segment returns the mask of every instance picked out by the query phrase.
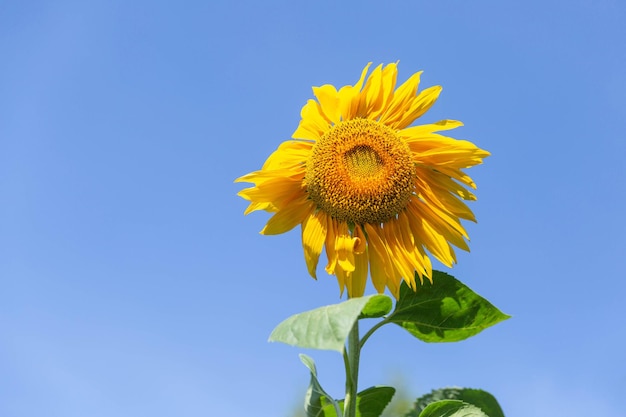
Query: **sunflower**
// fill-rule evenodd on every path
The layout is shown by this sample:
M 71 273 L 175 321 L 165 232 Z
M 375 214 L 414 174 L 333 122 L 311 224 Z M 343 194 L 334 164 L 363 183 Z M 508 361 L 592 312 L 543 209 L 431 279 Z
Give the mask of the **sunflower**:
M 332 84 L 312 88 L 316 100 L 308 100 L 301 112 L 301 120 L 291 140 L 284 141 L 268 158 L 261 170 L 240 177 L 235 181 L 254 183 L 253 187 L 240 191 L 239 195 L 250 202 L 245 214 L 259 209 L 274 213 L 261 233 L 266 235 L 281 234 L 301 224 L 304 255 L 309 274 L 315 278 L 319 258 L 324 248 L 328 261 L 325 271 L 336 276 L 342 293 L 346 288 L 349 297 L 362 297 L 369 274 L 376 290 L 381 294 L 387 287 L 397 299 L 402 279 L 415 289 L 416 278 L 432 280 L 431 255 L 449 268 L 457 261 L 453 246 L 467 251 L 469 238 L 460 219 L 475 221 L 474 215 L 463 201 L 477 199 L 467 188 L 476 188 L 474 181 L 461 170 L 481 163 L 490 154 L 468 141 L 458 140 L 435 133 L 463 126 L 458 120 L 443 120 L 430 124 L 409 126 L 434 104 L 441 91 L 441 86 L 432 86 L 417 93 L 421 72 L 416 73 L 396 89 L 397 64 L 376 67 L 366 79 L 371 62 L 365 67 L 357 84 L 336 89 Z

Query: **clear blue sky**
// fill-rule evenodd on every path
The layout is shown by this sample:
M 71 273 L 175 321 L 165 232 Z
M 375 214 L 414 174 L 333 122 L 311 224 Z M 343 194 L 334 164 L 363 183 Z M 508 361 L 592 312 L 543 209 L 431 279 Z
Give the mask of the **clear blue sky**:
M 399 374 L 414 395 L 446 385 L 481 387 L 497 395 L 508 417 L 621 415 L 626 381 L 625 246 L 626 6 L 622 0 L 436 1 L 280 1 L 0 1 L 0 417 L 287 416 L 302 398 L 309 376 L 296 355 L 303 350 L 265 342 L 272 328 L 290 314 L 340 301 L 336 281 L 321 270 L 317 283 L 306 274 L 298 230 L 270 238 L 257 234 L 269 216 L 260 212 L 243 218 L 246 202 L 235 195 L 243 187 L 233 179 L 260 167 L 269 153 L 292 134 L 313 85 L 355 83 L 365 63 L 400 62 L 400 79 L 424 69 L 423 86 L 443 84 L 441 98 L 424 120 L 461 119 L 466 125 L 454 133 L 492 152 L 485 164 L 470 171 L 478 185 L 478 202 L 471 204 L 479 224 L 469 224 L 472 255 L 462 254 L 452 273 L 514 317 L 465 343 L 426 346 L 396 328 L 383 328 L 364 349 L 362 385 L 392 384 Z M 342 395 L 342 365 L 338 354 L 308 351 L 318 362 L 322 381 L 337 397 Z

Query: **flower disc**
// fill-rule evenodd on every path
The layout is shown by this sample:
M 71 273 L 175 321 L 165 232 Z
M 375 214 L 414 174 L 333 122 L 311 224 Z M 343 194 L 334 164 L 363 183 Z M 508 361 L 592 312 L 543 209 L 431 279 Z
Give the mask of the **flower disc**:
M 327 131 L 316 143 L 306 164 L 305 180 L 309 197 L 317 206 L 337 220 L 357 224 L 377 224 L 382 223 L 394 217 L 405 208 L 414 192 L 415 170 L 408 145 L 388 126 L 369 119 L 359 118 L 339 123 Z

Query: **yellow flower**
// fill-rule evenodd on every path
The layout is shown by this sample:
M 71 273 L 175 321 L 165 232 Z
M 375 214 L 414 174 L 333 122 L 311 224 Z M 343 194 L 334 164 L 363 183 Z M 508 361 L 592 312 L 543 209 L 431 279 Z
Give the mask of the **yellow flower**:
M 459 219 L 475 221 L 472 211 L 461 201 L 476 199 L 465 187 L 476 188 L 474 182 L 461 170 L 481 163 L 490 154 L 465 140 L 458 140 L 435 133 L 463 126 L 460 121 L 448 120 L 408 127 L 434 104 L 441 90 L 439 85 L 417 92 L 421 72 L 415 74 L 396 89 L 397 64 L 379 65 L 366 79 L 369 63 L 354 86 L 345 86 L 338 90 L 331 84 L 312 88 L 317 101 L 310 99 L 301 111 L 302 118 L 292 140 L 285 141 L 268 158 L 261 170 L 240 177 L 236 181 L 253 183 L 254 187 L 240 191 L 239 195 L 250 202 L 245 214 L 259 209 L 274 213 L 261 233 L 269 235 L 283 233 L 301 224 L 304 255 L 309 272 L 315 279 L 318 260 L 324 247 L 328 260 L 326 271 L 337 276 L 341 292 L 347 288 L 349 298 L 363 296 L 369 270 L 374 287 L 381 294 L 387 287 L 397 298 L 402 278 L 415 290 L 415 276 L 431 280 L 432 268 L 429 254 L 449 267 L 457 261 L 452 245 L 468 251 L 468 236 Z

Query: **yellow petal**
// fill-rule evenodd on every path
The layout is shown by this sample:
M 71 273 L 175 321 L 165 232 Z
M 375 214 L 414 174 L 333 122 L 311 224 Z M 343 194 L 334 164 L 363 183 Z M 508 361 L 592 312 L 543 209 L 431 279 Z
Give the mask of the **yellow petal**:
M 262 169 L 265 170 L 298 168 L 303 169 L 303 165 L 312 151 L 313 143 L 299 140 L 287 140 L 279 145 L 279 146 L 268 158 L 264 164 Z
M 397 122 L 408 109 L 409 106 L 417 91 L 422 71 L 414 74 L 395 91 L 387 107 L 379 119 L 380 122 L 390 126 L 395 122 Z
M 490 156 L 489 152 L 482 150 L 472 143 L 468 141 L 455 139 L 432 133 L 421 135 L 413 135 L 414 129 L 410 128 L 400 131 L 400 136 L 406 141 L 413 155 L 413 158 L 416 163 L 422 165 L 429 165 L 438 170 L 442 167 L 456 169 L 468 168 L 482 163 L 483 158 Z
M 338 105 L 342 121 L 350 120 L 354 118 L 358 109 L 360 97 L 360 91 L 362 87 L 369 68 L 371 66 L 371 62 L 365 66 L 358 82 L 353 86 L 348 85 L 339 89 L 338 93 L 339 103 Z
M 314 278 L 316 278 L 316 270 L 320 255 L 323 248 L 327 233 L 327 223 L 328 221 L 326 213 L 322 211 L 319 211 L 310 213 L 309 215 L 302 224 L 302 241 L 305 259 L 309 274 Z
M 268 203 L 277 210 L 284 208 L 289 202 L 305 195 L 301 180 L 290 178 L 281 178 L 279 177 L 270 179 L 254 187 L 241 190 L 238 195 L 254 203 Z M 249 209 L 244 213 L 246 214 L 259 208 Z
M 335 241 L 335 246 L 337 257 L 337 262 L 344 271 L 354 271 L 355 267 L 354 256 L 354 247 L 357 239 L 351 236 L 348 226 L 346 222 L 337 222 L 338 226 L 337 231 L 337 235 Z
M 340 298 L 343 294 L 343 292 L 346 286 L 347 276 L 349 274 L 338 266 L 337 267 L 334 273 L 337 279 L 340 289 Z
M 347 277 L 346 284 L 348 291 L 348 295 L 350 298 L 363 296 L 364 294 L 367 281 L 368 271 L 368 256 L 366 252 L 355 254 L 355 270 Z
M 451 168 L 442 166 L 438 168 L 439 172 L 450 178 L 454 179 L 472 188 L 472 189 L 476 189 L 476 185 L 473 180 L 469 176 L 459 169 L 455 168 Z M 463 198 L 469 200 L 476 200 L 475 195 L 474 197 L 472 193 L 468 193 L 472 195 L 472 196 L 468 198 Z
M 382 112 L 385 110 L 393 95 L 397 77 L 397 65 L 393 63 L 382 68 L 382 65 L 377 67 L 372 73 L 368 79 L 362 93 L 358 114 L 362 117 L 366 117 L 373 120 L 378 119 Z
M 395 129 L 403 129 L 408 126 L 430 109 L 437 99 L 442 89 L 441 86 L 433 86 L 424 90 L 416 97 L 412 100 L 408 109 L 397 122 L 391 123 L 388 125 Z
M 431 225 L 427 220 L 422 223 L 425 234 L 430 237 L 430 241 L 426 248 L 440 261 L 446 266 L 451 267 L 457 261 L 453 250 L 445 237 L 434 228 Z
M 363 84 L 365 80 L 366 75 L 372 63 L 373 62 L 369 62 L 364 68 L 362 71 L 359 81 L 354 85 L 354 88 L 358 91 L 360 91 L 362 88 Z
M 410 284 L 414 289 L 415 285 L 415 272 L 417 272 L 420 278 L 424 275 L 430 276 L 432 267 L 429 258 L 424 249 L 423 244 L 418 237 L 414 236 L 410 227 L 406 211 L 400 212 L 397 219 L 393 219 L 391 232 L 394 236 L 399 237 L 396 241 L 400 252 L 404 255 L 404 260 L 411 271 L 409 275 L 403 276 L 406 282 Z
M 473 212 L 461 201 L 454 195 L 450 194 L 450 190 L 437 184 L 434 179 L 436 173 L 429 172 L 418 168 L 418 177 L 415 184 L 420 191 L 420 198 L 424 199 L 427 203 L 437 206 L 456 217 L 476 222 Z
M 452 215 L 448 212 L 435 205 L 428 204 L 427 202 L 415 199 L 407 205 L 408 216 L 411 221 L 414 219 L 428 222 L 445 237 L 449 242 L 462 249 L 469 251 L 469 248 L 464 239 L 469 239 L 468 234 L 460 223 L 459 219 Z
M 340 123 L 341 115 L 341 110 L 339 106 L 339 98 L 338 93 L 335 87 L 329 84 L 319 87 L 313 87 L 313 92 L 320 104 L 321 110 L 327 119 L 336 124 Z
M 338 93 L 339 101 L 339 105 L 341 116 L 341 120 L 344 121 L 354 118 L 355 114 L 353 111 L 353 107 L 357 107 L 358 103 L 359 91 L 355 87 L 347 85 L 341 88 Z
M 454 120 L 449 120 L 441 120 L 431 124 L 427 124 L 414 126 L 404 129 L 397 133 L 403 137 L 417 136 L 417 137 L 430 134 L 435 132 L 453 129 L 459 127 L 464 126 L 462 122 Z
M 235 182 L 249 182 L 258 186 L 270 180 L 276 180 L 279 178 L 292 181 L 300 181 L 304 178 L 305 170 L 300 167 L 296 168 L 292 168 L 269 170 L 261 170 L 250 173 L 236 179 Z
M 328 216 L 327 227 L 327 232 L 325 242 L 325 246 L 328 263 L 325 269 L 327 273 L 332 274 L 334 273 L 336 264 L 337 264 L 336 244 L 335 242 L 337 238 L 337 224 L 335 220 Z
M 387 287 L 391 293 L 396 299 L 396 300 L 399 299 L 399 292 L 400 288 L 401 280 L 389 280 L 387 283 Z
M 415 288 L 414 275 L 416 269 L 423 270 L 423 266 L 416 268 L 414 264 L 415 259 L 412 258 L 410 253 L 407 252 L 405 247 L 401 240 L 400 232 L 396 227 L 395 221 L 392 220 L 384 224 L 382 229 L 383 231 L 384 240 L 389 248 L 389 253 L 392 254 L 391 259 L 395 269 L 399 272 L 401 278 L 403 278 L 413 288 Z
M 367 247 L 366 243 L 366 238 L 365 234 L 362 229 L 360 225 L 355 225 L 354 236 L 355 240 L 354 251 L 357 254 L 361 254 L 365 252 Z
M 368 248 L 368 252 L 370 263 L 371 276 L 372 282 L 378 293 L 383 293 L 386 286 L 392 289 L 394 282 L 398 281 L 399 277 L 395 275 L 391 260 L 388 253 L 385 245 L 381 237 L 382 231 L 379 226 L 375 226 L 370 224 L 364 224 L 366 234 L 367 232 Z M 397 294 L 394 294 L 397 299 Z
M 293 138 L 317 140 L 328 130 L 330 123 L 321 111 L 320 105 L 314 100 L 309 99 L 301 111 L 301 120 L 298 128 L 292 136 Z
M 444 190 L 465 200 L 474 201 L 476 200 L 476 196 L 462 185 L 452 179 L 450 175 L 444 173 L 444 171 L 453 173 L 454 170 L 443 167 L 439 167 L 440 170 L 431 170 L 429 177 L 431 189 L 436 190 Z M 473 185 L 470 178 L 470 183 Z
M 303 124 L 301 121 L 298 127 L 292 135 L 292 138 L 299 139 L 303 139 L 316 141 L 320 139 L 323 133 L 318 130 L 309 124 Z
M 412 209 L 410 204 L 407 209 L 410 230 L 413 234 L 429 252 L 447 266 L 451 267 L 455 260 L 453 251 L 444 236 L 440 233 L 428 223 L 427 219 L 417 217 Z
M 380 106 L 380 99 L 382 72 L 382 64 L 375 68 L 369 76 L 361 93 L 357 115 L 359 117 L 369 118 L 373 110 Z
M 259 203 L 255 202 L 251 202 L 244 212 L 244 216 L 254 211 L 262 210 L 270 212 L 276 212 L 277 210 L 275 206 L 272 203 L 268 202 L 263 202 Z
M 336 220 L 329 217 L 327 233 L 325 245 L 328 258 L 328 264 L 326 268 L 327 273 L 336 275 L 340 288 L 342 294 L 347 281 L 355 268 L 354 255 L 353 251 L 354 241 L 350 235 L 347 224 Z
M 305 196 L 289 203 L 290 204 L 280 210 L 269 219 L 261 234 L 270 235 L 285 233 L 304 221 L 314 208 L 311 202 Z

